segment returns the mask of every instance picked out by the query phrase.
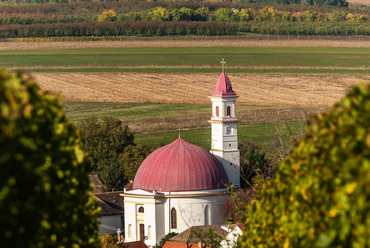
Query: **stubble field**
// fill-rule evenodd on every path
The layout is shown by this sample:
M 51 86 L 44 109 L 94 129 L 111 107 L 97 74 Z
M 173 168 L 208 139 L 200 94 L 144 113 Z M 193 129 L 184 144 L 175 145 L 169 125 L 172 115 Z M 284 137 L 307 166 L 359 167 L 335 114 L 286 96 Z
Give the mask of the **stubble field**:
M 128 103 L 168 103 L 191 104 L 209 104 L 208 96 L 213 92 L 219 74 L 215 73 L 34 73 L 33 75 L 42 88 L 62 95 L 66 102 L 105 102 Z M 271 73 L 267 74 L 253 73 L 233 73 L 228 75 L 232 83 L 234 89 L 240 96 L 237 104 L 246 105 L 269 106 L 295 106 L 310 107 L 328 106 L 339 100 L 350 88 L 359 83 L 370 80 L 370 74 L 311 74 Z

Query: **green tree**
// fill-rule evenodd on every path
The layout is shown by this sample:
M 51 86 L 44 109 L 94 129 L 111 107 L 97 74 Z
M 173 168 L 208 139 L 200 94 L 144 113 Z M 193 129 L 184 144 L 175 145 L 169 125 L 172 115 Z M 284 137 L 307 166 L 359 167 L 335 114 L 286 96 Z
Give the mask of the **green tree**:
M 128 126 L 122 124 L 120 120 L 113 118 L 103 118 L 99 120 L 95 118 L 86 118 L 77 125 L 83 134 L 84 151 L 88 153 L 93 171 L 98 172 L 102 171 L 109 161 L 116 160 L 118 159 L 119 154 L 123 153 L 126 146 L 134 145 L 134 134 L 130 130 Z
M 172 12 L 171 10 L 172 20 L 177 21 L 188 21 L 192 19 L 194 11 L 189 8 L 182 7 L 182 8 L 178 9 L 174 9 Z
M 208 17 L 210 13 L 210 11 L 208 7 L 203 7 L 196 9 L 194 13 L 194 20 L 197 21 L 207 21 Z
M 348 13 L 345 11 L 335 11 L 331 13 L 330 12 L 329 19 L 332 21 L 339 22 L 346 21 L 346 17 Z
M 242 22 L 246 21 L 253 20 L 255 16 L 255 12 L 254 10 L 250 8 L 245 8 L 247 9 L 241 9 L 240 12 L 237 13 L 238 16 L 240 21 Z
M 129 180 L 134 180 L 134 178 L 139 167 L 145 158 L 156 149 L 152 147 L 150 147 L 146 144 L 145 144 L 137 146 L 131 145 L 125 148 L 124 152 L 119 156 L 119 160 L 121 164 L 125 171 L 125 176 L 129 182 Z
M 244 234 L 239 241 L 240 247 L 366 247 L 370 247 L 370 127 L 370 87 L 362 85 L 356 87 L 342 100 L 334 106 L 333 110 L 329 113 L 313 118 L 308 125 L 305 137 L 295 148 L 290 157 L 282 163 L 277 176 L 273 180 L 263 183 L 258 191 L 260 199 L 247 208 L 247 216 L 245 223 Z
M 0 71 L 0 205 L 0 242 L 2 247 L 96 247 L 98 242 L 98 212 L 93 198 L 89 195 L 90 185 L 87 173 L 89 169 L 81 147 L 79 131 L 66 118 L 62 110 L 61 101 L 56 97 L 43 91 L 35 84 L 33 79 L 21 73 L 11 73 L 4 71 Z
M 255 176 L 260 176 L 264 179 L 271 179 L 275 175 L 279 165 L 273 163 L 272 159 L 269 159 L 266 153 L 260 144 L 250 141 L 239 141 L 240 159 L 240 172 L 241 176 L 240 180 L 242 188 L 247 188 L 251 187 L 253 183 L 252 180 Z
M 116 21 L 117 19 L 116 15 L 117 16 L 116 12 L 112 10 L 107 10 L 109 11 L 104 11 L 100 16 L 99 14 L 98 21 L 105 21 L 109 22 Z
M 158 21 L 166 21 L 170 20 L 170 12 L 165 8 L 161 7 L 157 7 L 152 10 L 154 11 L 149 12 L 148 16 L 149 16 L 151 20 Z

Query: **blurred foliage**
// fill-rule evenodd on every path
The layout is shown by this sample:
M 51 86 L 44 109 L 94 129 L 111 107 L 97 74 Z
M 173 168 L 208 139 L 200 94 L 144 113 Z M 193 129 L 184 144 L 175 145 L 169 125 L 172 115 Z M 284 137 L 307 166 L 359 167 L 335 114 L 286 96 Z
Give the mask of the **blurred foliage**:
M 66 118 L 62 110 L 62 105 L 60 100 L 54 96 L 43 91 L 36 85 L 33 79 L 22 73 L 11 73 L 4 71 L 0 71 L 0 205 L 0 243 L 2 247 L 96 247 L 98 243 L 98 211 L 93 198 L 89 193 L 91 189 L 87 173 L 89 168 L 82 150 L 79 132 Z
M 239 240 L 239 247 L 370 247 L 370 91 L 369 86 L 356 86 L 345 98 L 335 105 L 331 112 L 314 118 L 309 122 L 305 137 L 295 148 L 290 157 L 283 162 L 274 180 L 266 181 L 259 186 L 258 191 L 259 199 L 246 209 L 247 215 L 244 225 L 244 234 Z

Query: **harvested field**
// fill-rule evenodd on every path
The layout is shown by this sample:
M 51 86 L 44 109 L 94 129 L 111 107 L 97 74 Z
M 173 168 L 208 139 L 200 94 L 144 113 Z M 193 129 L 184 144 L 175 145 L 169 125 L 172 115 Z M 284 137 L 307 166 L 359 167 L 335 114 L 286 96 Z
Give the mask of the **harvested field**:
M 213 39 L 209 40 L 205 39 L 198 40 L 168 39 L 160 39 L 136 40 L 128 39 L 130 40 L 118 41 L 87 41 L 65 42 L 0 42 L 0 50 L 18 50 L 41 49 L 69 49 L 92 48 L 113 48 L 136 47 L 343 47 L 366 48 L 370 47 L 370 41 L 359 41 L 353 40 L 349 41 L 337 40 L 239 40 L 235 39 L 227 40 L 217 40 Z
M 368 0 L 347 0 L 348 3 L 358 4 L 365 5 L 370 5 L 370 1 Z
M 122 102 L 143 103 L 147 102 L 164 103 L 209 104 L 209 100 L 206 96 L 210 95 L 213 90 L 219 74 L 212 73 L 197 74 L 193 73 L 88 73 L 33 73 L 34 76 L 43 89 L 61 94 L 66 102 Z M 370 75 L 356 74 L 297 74 L 279 73 L 275 74 L 241 73 L 228 74 L 234 89 L 240 95 L 237 104 L 267 106 L 291 106 L 312 107 L 327 106 L 339 100 L 354 85 L 370 80 Z

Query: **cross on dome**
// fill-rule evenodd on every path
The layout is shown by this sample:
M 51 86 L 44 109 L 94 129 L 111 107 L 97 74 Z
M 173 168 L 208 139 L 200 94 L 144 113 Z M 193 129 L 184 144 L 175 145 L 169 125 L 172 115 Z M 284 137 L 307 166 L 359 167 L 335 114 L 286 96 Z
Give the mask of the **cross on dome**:
M 221 62 L 220 62 L 222 65 L 222 72 L 224 72 L 224 64 L 226 64 L 226 60 L 225 62 L 223 57 Z

